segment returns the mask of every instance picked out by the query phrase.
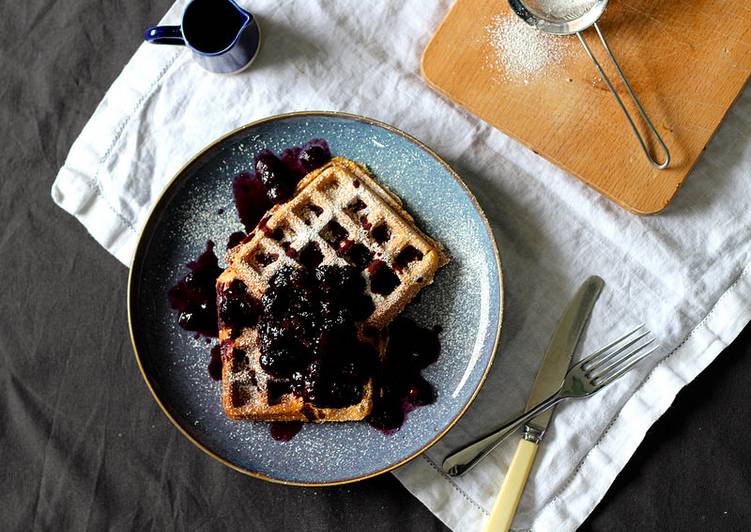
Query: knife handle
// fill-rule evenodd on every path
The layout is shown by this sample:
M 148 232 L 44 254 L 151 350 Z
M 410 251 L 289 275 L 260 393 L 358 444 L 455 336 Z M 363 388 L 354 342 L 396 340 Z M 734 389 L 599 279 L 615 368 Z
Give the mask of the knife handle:
M 538 446 L 537 442 L 521 439 L 518 445 L 510 466 L 493 506 L 485 527 L 485 532 L 505 532 L 509 530 L 535 458 Z

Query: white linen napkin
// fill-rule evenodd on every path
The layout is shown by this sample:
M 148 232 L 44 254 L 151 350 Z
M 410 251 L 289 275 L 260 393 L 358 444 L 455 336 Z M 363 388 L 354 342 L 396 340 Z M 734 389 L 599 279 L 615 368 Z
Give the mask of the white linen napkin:
M 490 376 L 474 405 L 451 432 L 425 454 L 394 472 L 399 480 L 453 530 L 476 530 L 487 515 L 508 466 L 517 440 L 511 438 L 471 473 L 456 480 L 442 475 L 437 466 L 448 451 L 522 410 L 547 341 L 568 298 L 588 274 L 600 274 L 607 284 L 580 349 L 587 352 L 644 320 L 664 345 L 659 356 L 594 398 L 561 404 L 554 416 L 513 523 L 516 530 L 571 531 L 583 522 L 628 460 L 652 423 L 668 408 L 679 389 L 700 373 L 751 319 L 751 208 L 751 91 L 747 90 L 731 109 L 719 131 L 670 208 L 658 216 L 641 217 L 630 214 L 496 130 L 431 91 L 420 77 L 419 60 L 426 43 L 449 7 L 449 0 L 368 3 L 311 1 L 290 3 L 256 0 L 248 7 L 258 16 L 263 34 L 262 50 L 254 65 L 242 75 L 218 76 L 202 71 L 184 48 L 142 45 L 123 70 L 72 147 L 51 191 L 55 202 L 78 218 L 96 240 L 127 265 L 152 202 L 175 172 L 206 144 L 227 131 L 261 117 L 294 110 L 339 110 L 371 116 L 413 133 L 452 163 L 484 206 L 500 244 L 506 284 L 506 310 L 500 350 Z M 177 24 L 184 3 L 176 2 L 163 21 Z

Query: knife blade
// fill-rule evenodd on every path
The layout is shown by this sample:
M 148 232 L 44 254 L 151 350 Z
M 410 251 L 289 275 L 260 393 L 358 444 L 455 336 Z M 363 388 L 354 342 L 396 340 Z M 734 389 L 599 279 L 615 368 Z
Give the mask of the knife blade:
M 600 277 L 592 276 L 584 282 L 566 308 L 552 337 L 533 386 L 532 396 L 537 396 L 538 381 L 541 395 L 543 386 L 560 386 L 572 357 L 572 353 L 593 306 L 604 284 Z M 466 473 L 503 441 L 515 431 L 503 427 L 480 438 L 449 454 L 443 461 L 442 468 L 450 477 Z M 546 426 L 544 414 L 539 414 L 542 421 L 541 426 Z M 553 372 L 558 372 L 557 378 Z
M 533 385 L 525 410 L 529 410 L 554 393 L 559 389 L 571 362 L 574 351 L 594 305 L 604 285 L 601 278 L 593 276 L 585 281 L 565 309 L 547 348 Z M 553 409 L 547 411 L 534 418 L 525 425 L 523 439 L 520 441 L 485 527 L 486 532 L 508 531 L 510 527 L 535 458 L 538 446 L 542 439 L 550 421 Z
M 525 411 L 537 405 L 559 389 L 571 364 L 573 353 L 590 315 L 594 305 L 604 285 L 604 281 L 599 276 L 590 276 L 580 287 L 565 309 L 550 340 L 536 377 L 526 405 Z M 554 407 L 536 417 L 525 426 L 525 432 L 538 431 L 540 438 L 544 434 L 554 409 Z

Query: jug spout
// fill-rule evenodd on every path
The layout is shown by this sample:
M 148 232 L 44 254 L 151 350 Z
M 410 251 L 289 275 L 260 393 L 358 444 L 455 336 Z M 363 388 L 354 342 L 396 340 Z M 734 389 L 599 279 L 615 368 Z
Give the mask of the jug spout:
M 246 23 L 249 21 L 253 18 L 252 14 L 241 6 L 234 0 L 225 0 L 228 2 L 244 17 L 246 18 Z

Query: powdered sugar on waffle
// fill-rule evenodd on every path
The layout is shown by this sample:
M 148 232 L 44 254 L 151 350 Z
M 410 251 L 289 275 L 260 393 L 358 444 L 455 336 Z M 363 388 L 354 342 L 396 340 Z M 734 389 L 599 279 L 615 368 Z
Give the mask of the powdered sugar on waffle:
M 395 197 L 374 181 L 367 170 L 346 159 L 335 158 L 330 164 L 302 179 L 297 196 L 284 205 L 277 206 L 267 220 L 262 222 L 269 234 L 259 230 L 249 242 L 233 249 L 229 262 L 233 269 L 230 275 L 239 275 L 252 292 L 259 295 L 271 276 L 284 264 L 295 266 L 303 249 L 314 242 L 324 258 L 322 263 L 346 265 L 348 261 L 336 249 L 344 239 L 356 246 L 364 244 L 371 257 L 393 265 L 399 252 L 408 246 L 420 252 L 420 257 L 398 273 L 400 282 L 393 292 L 381 294 L 369 289 L 377 308 L 366 323 L 380 329 L 393 319 L 422 287 L 431 283 L 436 270 L 447 261 L 439 246 L 420 231 Z M 326 235 L 332 223 L 344 231 L 344 236 L 333 243 Z M 384 241 L 378 242 L 372 231 L 380 225 L 386 227 L 389 235 Z M 258 254 L 275 257 L 267 264 L 259 263 Z M 279 231 L 278 240 L 269 235 L 274 231 Z M 318 209 L 318 213 L 311 212 L 310 207 Z M 353 207 L 358 201 L 362 206 Z

